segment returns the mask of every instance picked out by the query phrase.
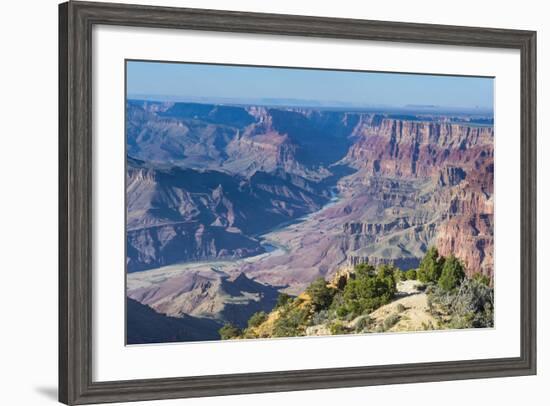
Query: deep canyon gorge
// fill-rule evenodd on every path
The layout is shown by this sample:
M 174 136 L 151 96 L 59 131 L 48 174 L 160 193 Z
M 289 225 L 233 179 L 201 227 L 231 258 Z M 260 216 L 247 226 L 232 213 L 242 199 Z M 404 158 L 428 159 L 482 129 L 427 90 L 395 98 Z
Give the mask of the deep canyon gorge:
M 334 274 L 360 263 L 394 264 L 403 270 L 415 269 L 430 246 L 435 246 L 442 255 L 454 254 L 464 263 L 466 274 L 480 273 L 493 280 L 493 189 L 494 131 L 491 119 L 473 114 L 428 113 L 405 114 L 392 112 L 172 103 L 129 100 L 126 107 L 127 149 L 126 182 L 127 204 L 127 274 L 128 318 L 161 326 L 156 331 L 130 331 L 139 342 L 187 341 L 202 335 L 204 339 L 216 339 L 216 331 L 225 321 L 243 326 L 255 311 L 271 311 L 281 291 L 296 296 L 317 277 L 331 278 Z

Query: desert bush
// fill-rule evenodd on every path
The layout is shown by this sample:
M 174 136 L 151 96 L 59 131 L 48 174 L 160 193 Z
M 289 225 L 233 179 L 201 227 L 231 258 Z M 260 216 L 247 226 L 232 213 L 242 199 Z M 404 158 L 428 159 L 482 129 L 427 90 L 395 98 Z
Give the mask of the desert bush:
M 404 305 L 400 303 L 398 303 L 396 307 L 396 311 L 399 313 L 401 313 L 405 311 L 406 309 Z
M 432 311 L 436 307 L 446 315 L 448 320 L 444 323 L 443 327 L 450 328 L 474 328 L 493 327 L 494 323 L 494 298 L 493 289 L 485 284 L 481 281 L 474 279 L 464 279 L 458 288 L 448 291 L 437 286 L 432 287 L 428 295 L 428 304 Z
M 249 328 L 243 330 L 241 335 L 240 337 L 247 339 L 252 339 L 260 337 L 251 329 Z
M 385 330 L 382 324 L 378 325 L 377 325 L 374 330 L 375 333 L 383 333 Z
M 226 323 L 224 326 L 219 329 L 219 333 L 222 340 L 237 338 L 241 335 L 242 331 L 237 327 L 230 324 L 231 323 Z
M 425 284 L 425 290 L 424 288 L 425 293 L 429 295 L 433 293 L 437 290 L 437 286 L 435 284 L 431 284 L 431 283 L 429 284 Z
M 284 311 L 274 323 L 273 334 L 274 337 L 291 337 L 304 335 L 305 327 L 310 324 L 309 319 L 310 309 L 306 306 L 302 308 L 297 307 Z
M 391 313 L 383 322 L 383 326 L 384 330 L 388 330 L 400 321 L 400 316 L 396 313 Z
M 493 327 L 494 323 L 494 296 L 493 289 L 483 283 L 476 280 L 466 279 L 462 283 L 457 293 L 457 298 L 453 303 L 451 309 L 455 319 L 464 319 L 460 321 L 467 323 L 466 328 L 474 328 Z
M 331 334 L 334 335 L 346 334 L 348 331 L 342 322 L 338 320 L 336 320 L 331 322 L 328 326 Z
M 355 328 L 357 332 L 363 332 L 371 327 L 373 323 L 373 321 L 371 317 L 367 315 L 364 316 L 362 316 L 357 322 Z
M 263 323 L 267 318 L 268 316 L 263 310 L 252 315 L 248 321 L 248 327 L 256 327 Z
M 435 328 L 431 321 L 427 322 L 422 322 L 421 327 L 422 330 L 434 330 Z
M 311 321 L 312 325 L 317 325 L 326 323 L 329 319 L 329 311 L 327 310 L 321 310 L 321 311 L 314 313 Z
M 490 282 L 491 282 L 489 277 L 481 273 L 477 272 L 473 274 L 471 279 L 475 280 L 478 282 L 487 286 L 490 286 Z

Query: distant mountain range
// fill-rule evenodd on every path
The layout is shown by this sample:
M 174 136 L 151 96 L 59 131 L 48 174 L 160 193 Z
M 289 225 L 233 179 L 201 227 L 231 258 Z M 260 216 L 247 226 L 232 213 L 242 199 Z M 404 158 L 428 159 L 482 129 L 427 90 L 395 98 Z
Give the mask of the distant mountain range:
M 190 103 L 212 105 L 241 106 L 284 107 L 303 108 L 311 108 L 325 110 L 337 110 L 375 112 L 382 112 L 387 113 L 391 112 L 420 114 L 425 113 L 480 115 L 488 116 L 493 116 L 493 108 L 480 106 L 471 107 L 410 104 L 399 106 L 376 104 L 352 103 L 346 101 L 324 100 L 326 101 L 304 99 L 288 98 L 238 98 L 183 96 L 167 95 L 157 95 L 129 94 L 127 99 L 154 102 L 164 102 L 188 104 Z

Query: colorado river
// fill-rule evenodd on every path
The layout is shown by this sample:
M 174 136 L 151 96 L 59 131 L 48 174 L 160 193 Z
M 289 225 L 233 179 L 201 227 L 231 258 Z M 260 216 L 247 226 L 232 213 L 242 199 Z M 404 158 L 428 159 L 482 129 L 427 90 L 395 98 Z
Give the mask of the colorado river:
M 270 238 L 270 234 L 283 231 L 288 228 L 293 227 L 300 223 L 304 222 L 319 214 L 338 203 L 341 199 L 335 186 L 329 190 L 330 194 L 330 200 L 318 210 L 301 217 L 278 225 L 268 232 L 256 237 L 266 252 L 253 256 L 235 259 L 211 260 L 205 261 L 187 262 L 169 265 L 149 270 L 127 274 L 127 290 L 131 290 L 153 284 L 160 283 L 168 279 L 190 270 L 200 271 L 203 270 L 210 270 L 226 272 L 237 271 L 244 266 L 273 257 L 287 254 L 290 251 L 288 247 Z

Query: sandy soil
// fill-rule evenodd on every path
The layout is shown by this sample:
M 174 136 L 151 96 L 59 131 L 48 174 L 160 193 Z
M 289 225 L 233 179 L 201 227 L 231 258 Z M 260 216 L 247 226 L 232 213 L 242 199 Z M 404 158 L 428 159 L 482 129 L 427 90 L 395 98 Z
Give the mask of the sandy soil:
M 394 326 L 387 330 L 392 332 L 405 331 L 414 331 L 423 330 L 437 327 L 437 320 L 430 314 L 428 310 L 427 295 L 416 288 L 421 282 L 415 281 L 405 281 L 398 284 L 398 295 L 402 297 L 386 305 L 381 307 L 370 314 L 370 317 L 376 321 L 376 324 L 382 324 L 387 317 L 395 313 L 399 314 L 399 320 Z M 400 305 L 404 306 L 404 310 L 399 311 Z

